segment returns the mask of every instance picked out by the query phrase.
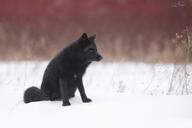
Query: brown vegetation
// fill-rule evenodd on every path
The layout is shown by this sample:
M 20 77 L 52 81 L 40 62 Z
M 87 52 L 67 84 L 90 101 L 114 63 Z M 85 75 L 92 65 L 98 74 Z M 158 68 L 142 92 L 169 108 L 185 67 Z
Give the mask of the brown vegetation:
M 181 33 L 187 27 L 191 25 L 192 21 L 192 0 L 172 0 L 168 1 L 156 0 L 157 1 L 145 0 L 142 1 L 138 0 L 119 0 L 115 1 L 105 0 L 100 0 L 90 1 L 86 0 L 79 2 L 72 0 L 62 0 L 58 1 L 44 0 L 40 1 L 32 0 L 24 1 L 26 0 L 19 0 L 15 2 L 7 0 L 0 0 L 0 60 L 46 60 L 52 57 L 61 49 L 70 42 L 76 39 L 84 32 L 86 32 L 90 35 L 96 33 L 99 50 L 104 57 L 104 61 L 134 61 L 157 62 L 185 62 L 185 57 L 191 53 L 185 53 L 186 47 L 185 45 L 178 45 L 175 42 L 175 33 Z
M 160 33 L 151 32 L 145 33 L 136 33 L 133 35 L 129 32 L 119 32 L 105 32 L 107 33 L 99 32 L 97 35 L 97 41 L 99 50 L 104 57 L 104 61 L 134 61 L 157 62 L 186 62 L 186 57 L 189 58 L 191 57 L 191 44 L 190 46 L 185 42 L 187 38 L 183 32 L 179 33 L 176 33 L 176 37 L 168 38 L 168 36 L 164 36 Z M 57 28 L 50 29 L 46 29 L 42 30 L 42 28 L 34 32 L 32 27 L 26 25 L 18 27 L 18 26 L 14 27 L 6 24 L 0 24 L 0 59 L 3 60 L 38 60 L 44 60 L 49 59 L 55 55 L 61 49 L 72 41 L 80 36 L 84 29 L 82 28 L 74 29 L 78 31 L 72 31 L 69 29 L 73 27 L 63 29 L 63 31 L 57 31 Z M 93 31 L 88 32 L 89 36 L 90 35 L 95 33 Z

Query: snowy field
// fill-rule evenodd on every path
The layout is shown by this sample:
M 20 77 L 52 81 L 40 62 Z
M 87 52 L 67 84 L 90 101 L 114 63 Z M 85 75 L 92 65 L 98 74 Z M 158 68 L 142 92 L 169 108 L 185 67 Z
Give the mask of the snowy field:
M 152 128 L 192 128 L 192 65 L 188 65 L 185 69 L 182 65 L 175 66 L 171 64 L 166 65 L 162 64 L 127 63 L 93 63 L 88 69 L 84 78 L 84 84 L 88 97 L 92 99 L 93 103 L 82 103 L 78 92 L 76 93 L 76 97 L 70 100 L 72 106 L 66 107 L 62 107 L 61 101 L 51 102 L 50 101 L 36 102 L 28 104 L 23 104 L 23 93 L 25 89 L 31 86 L 36 86 L 40 87 L 44 71 L 48 63 L 46 62 L 0 62 L 0 128 L 11 128 L 15 127 L 22 128 L 36 128 L 40 127 L 51 128 L 55 127 L 70 128 L 101 128 Z

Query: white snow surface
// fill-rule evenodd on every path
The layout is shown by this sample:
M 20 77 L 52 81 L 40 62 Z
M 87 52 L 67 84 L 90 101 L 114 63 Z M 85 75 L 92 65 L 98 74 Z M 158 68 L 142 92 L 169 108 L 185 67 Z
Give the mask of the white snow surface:
M 92 103 L 82 103 L 79 93 L 77 90 L 75 98 L 70 99 L 71 106 L 62 107 L 62 101 L 47 101 L 35 102 L 27 104 L 23 104 L 23 96 L 24 90 L 31 86 L 35 86 L 40 87 L 43 74 L 48 62 L 0 62 L 0 128 L 11 128 L 15 127 L 22 128 L 52 128 L 56 127 L 69 128 L 136 128 L 192 128 L 192 83 L 192 65 L 189 65 L 185 68 L 181 65 L 174 66 L 173 64 L 156 64 L 134 63 L 127 62 L 121 63 L 94 63 L 88 67 L 87 71 L 83 79 L 86 92 L 88 97 L 92 99 Z

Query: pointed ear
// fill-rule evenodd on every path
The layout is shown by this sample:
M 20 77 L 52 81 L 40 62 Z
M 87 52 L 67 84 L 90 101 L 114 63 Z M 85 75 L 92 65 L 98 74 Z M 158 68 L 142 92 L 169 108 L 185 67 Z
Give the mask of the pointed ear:
M 89 39 L 94 41 L 96 37 L 96 34 L 95 34 L 91 36 L 90 35 Z
M 81 41 L 85 41 L 88 40 L 88 37 L 86 33 L 83 33 L 80 38 Z

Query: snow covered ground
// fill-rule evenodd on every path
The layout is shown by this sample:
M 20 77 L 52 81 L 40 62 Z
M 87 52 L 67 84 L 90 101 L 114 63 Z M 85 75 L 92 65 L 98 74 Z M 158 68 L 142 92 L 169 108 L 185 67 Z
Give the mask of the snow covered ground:
M 191 96 L 192 89 L 192 65 L 188 65 L 185 69 L 182 65 L 175 66 L 171 64 L 163 65 L 165 64 L 124 63 L 94 63 L 89 67 L 85 76 L 84 77 L 84 83 L 88 97 L 89 97 L 94 101 L 91 103 L 82 103 L 78 92 L 76 93 L 76 97 L 70 100 L 72 105 L 68 107 L 62 107 L 60 101 L 54 102 L 47 101 L 30 103 L 31 104 L 24 104 L 22 100 L 24 90 L 31 86 L 40 86 L 43 74 L 47 64 L 47 62 L 1 62 L 0 67 L 0 127 L 5 128 L 19 127 L 21 128 L 48 127 L 53 128 L 53 127 L 92 128 L 105 127 L 116 128 L 116 127 L 123 128 L 136 128 L 134 127 L 143 128 L 192 128 L 192 94 Z

